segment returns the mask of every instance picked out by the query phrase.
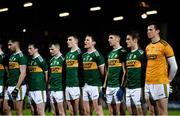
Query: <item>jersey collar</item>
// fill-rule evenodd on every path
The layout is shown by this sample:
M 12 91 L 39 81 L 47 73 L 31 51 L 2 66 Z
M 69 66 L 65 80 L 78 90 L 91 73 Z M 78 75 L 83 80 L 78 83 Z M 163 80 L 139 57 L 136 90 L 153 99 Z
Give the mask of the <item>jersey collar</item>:
M 93 53 L 94 52 L 98 50 L 95 49 L 90 52 L 86 52 L 89 54 Z
M 70 52 L 74 52 L 80 48 L 78 46 L 76 49 L 72 50 L 70 50 Z
M 122 46 L 120 46 L 117 48 L 112 50 L 115 51 L 122 48 Z
M 32 57 L 32 59 L 34 59 L 40 56 L 40 54 L 35 55 L 37 56 Z
M 21 51 L 19 51 L 12 54 L 15 55 L 23 52 Z

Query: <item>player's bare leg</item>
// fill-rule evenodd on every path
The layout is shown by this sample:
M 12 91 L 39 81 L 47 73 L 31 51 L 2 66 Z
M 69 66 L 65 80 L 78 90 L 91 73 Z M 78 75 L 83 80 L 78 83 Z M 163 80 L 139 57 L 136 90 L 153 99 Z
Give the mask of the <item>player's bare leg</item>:
M 5 100 L 4 98 L 3 105 L 3 111 L 5 115 L 11 115 L 11 108 L 8 104 L 8 100 Z
M 168 99 L 166 98 L 162 98 L 164 99 L 160 99 L 156 101 L 156 103 L 158 111 L 158 115 L 168 115 L 168 111 L 167 106 L 168 108 L 167 104 L 168 106 Z

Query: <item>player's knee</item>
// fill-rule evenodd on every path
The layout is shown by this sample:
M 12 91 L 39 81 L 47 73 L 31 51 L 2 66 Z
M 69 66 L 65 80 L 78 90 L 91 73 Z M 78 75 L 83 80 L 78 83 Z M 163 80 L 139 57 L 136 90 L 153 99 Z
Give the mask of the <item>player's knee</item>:
M 3 112 L 6 114 L 8 114 L 10 111 L 10 107 L 8 106 L 4 106 L 3 108 Z

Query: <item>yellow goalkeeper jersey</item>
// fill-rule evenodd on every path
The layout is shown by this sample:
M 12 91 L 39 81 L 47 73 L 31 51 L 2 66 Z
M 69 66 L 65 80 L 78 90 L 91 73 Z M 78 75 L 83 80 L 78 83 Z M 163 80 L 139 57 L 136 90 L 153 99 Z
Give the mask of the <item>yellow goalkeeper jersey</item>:
M 150 43 L 146 48 L 147 63 L 146 72 L 146 79 L 145 83 L 148 84 L 167 84 L 169 83 L 168 70 L 168 65 L 167 58 L 174 56 L 174 53 L 172 48 L 166 41 L 162 40 L 159 41 L 155 43 Z

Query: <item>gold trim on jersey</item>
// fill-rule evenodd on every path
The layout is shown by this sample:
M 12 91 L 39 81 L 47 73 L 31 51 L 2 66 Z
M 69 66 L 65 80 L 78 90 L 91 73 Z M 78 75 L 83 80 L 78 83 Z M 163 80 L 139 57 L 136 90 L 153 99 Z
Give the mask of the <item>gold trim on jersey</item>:
M 28 66 L 29 72 L 43 72 L 42 68 L 38 66 Z
M 83 62 L 83 69 L 85 70 L 89 70 L 98 69 L 96 62 Z
M 3 70 L 4 68 L 4 67 L 1 63 L 0 65 L 0 70 Z
M 20 66 L 18 62 L 9 62 L 9 69 L 15 69 L 20 68 Z
M 121 67 L 122 65 L 122 63 L 120 63 L 119 59 L 108 59 L 108 67 Z
M 66 60 L 66 63 L 67 67 L 78 67 L 78 60 Z
M 130 60 L 126 61 L 126 64 L 127 68 L 140 68 L 141 66 L 141 62 L 137 60 Z
M 49 67 L 51 68 L 51 73 L 62 73 L 62 67 L 60 66 L 53 66 Z

